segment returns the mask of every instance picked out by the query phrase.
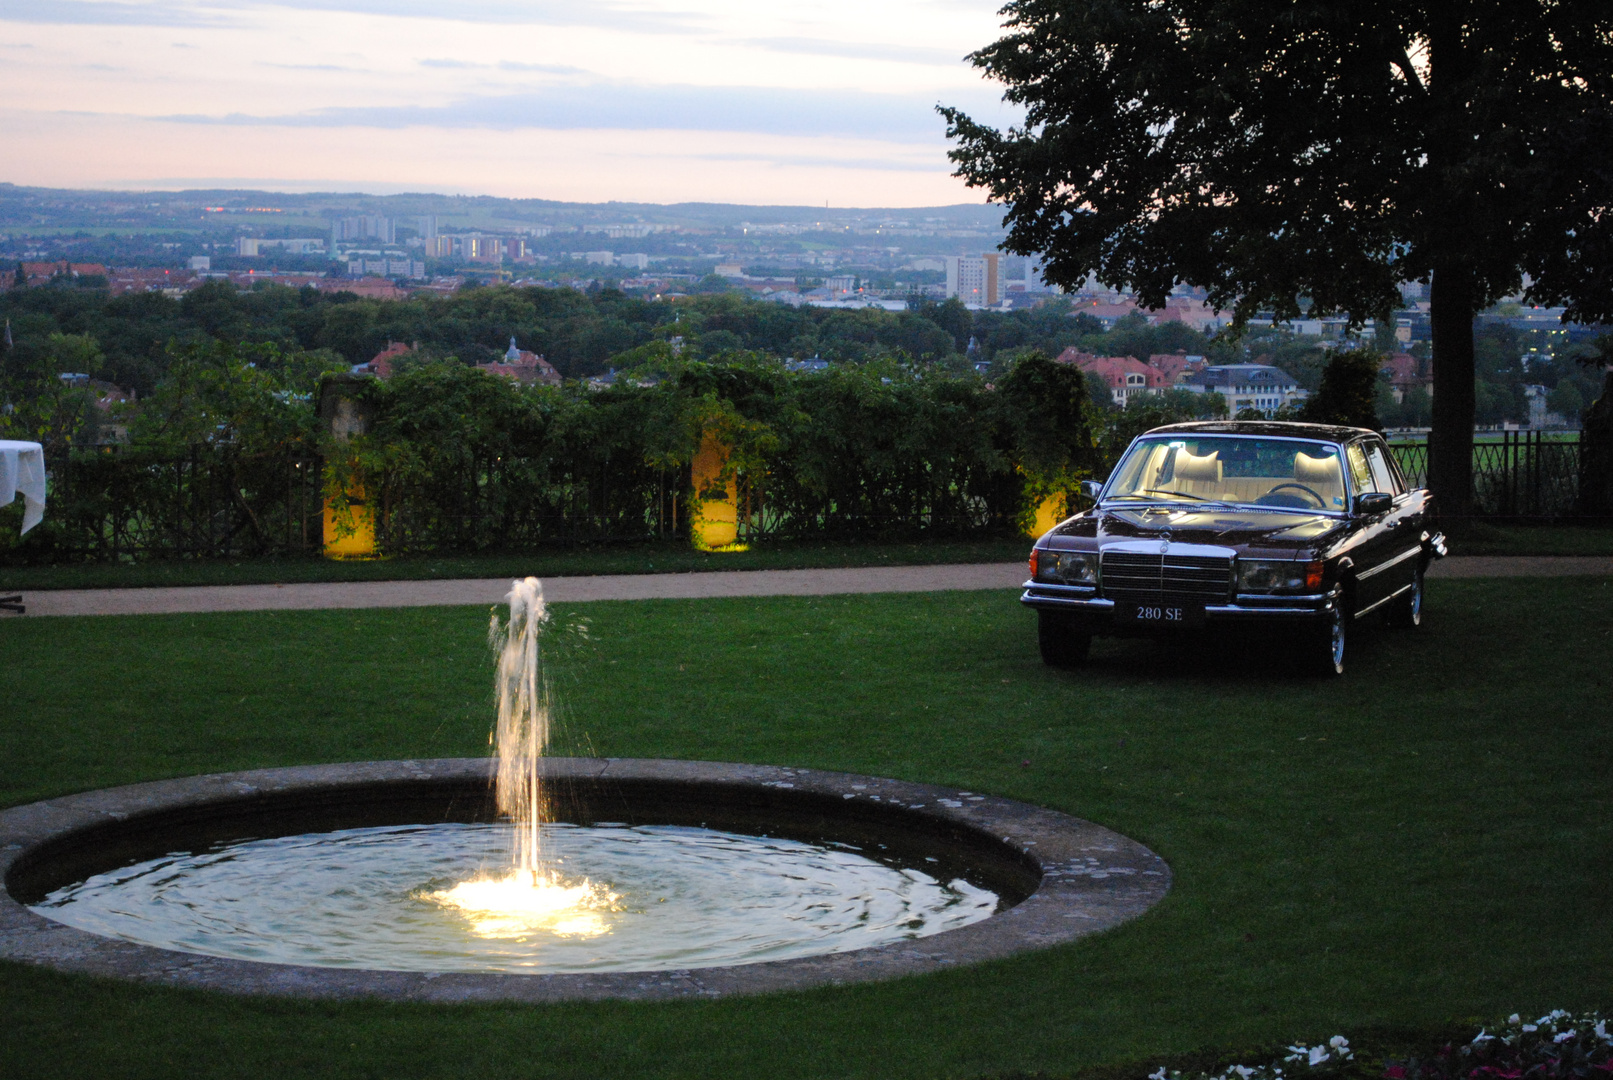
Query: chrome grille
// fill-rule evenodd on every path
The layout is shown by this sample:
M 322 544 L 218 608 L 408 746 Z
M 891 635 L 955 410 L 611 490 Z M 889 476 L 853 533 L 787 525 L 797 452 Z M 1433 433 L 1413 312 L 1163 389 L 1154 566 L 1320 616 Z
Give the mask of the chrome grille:
M 1100 570 L 1102 595 L 1118 602 L 1185 604 L 1224 603 L 1230 599 L 1232 587 L 1231 558 L 1104 551 L 1101 556 Z

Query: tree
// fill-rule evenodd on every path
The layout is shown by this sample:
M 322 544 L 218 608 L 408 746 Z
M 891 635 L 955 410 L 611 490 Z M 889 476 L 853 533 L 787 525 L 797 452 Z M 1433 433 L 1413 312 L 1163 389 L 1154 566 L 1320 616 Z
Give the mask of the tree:
M 1312 422 L 1382 429 L 1376 408 L 1383 356 L 1374 350 L 1362 349 L 1338 353 L 1323 370 L 1320 389 L 1306 401 L 1300 413 L 1301 419 Z
M 1448 513 L 1464 514 L 1470 506 L 1474 401 L 1473 320 L 1476 311 L 1519 288 L 1527 272 L 1529 301 L 1567 304 L 1565 318 L 1589 323 L 1613 318 L 1613 8 L 1603 0 L 1403 0 L 1346 4 L 1318 0 L 1009 0 L 1005 36 L 971 57 L 1027 114 L 1023 125 L 1000 132 L 944 107 L 958 175 L 1007 205 L 1008 251 L 1041 254 L 1045 277 L 1068 288 L 1092 274 L 1111 287 L 1129 287 L 1156 308 L 1180 280 L 1199 286 L 1242 327 L 1259 312 L 1295 318 L 1307 296 L 1311 316 L 1386 317 L 1397 304 L 1402 281 L 1431 281 L 1434 397 L 1431 481 Z

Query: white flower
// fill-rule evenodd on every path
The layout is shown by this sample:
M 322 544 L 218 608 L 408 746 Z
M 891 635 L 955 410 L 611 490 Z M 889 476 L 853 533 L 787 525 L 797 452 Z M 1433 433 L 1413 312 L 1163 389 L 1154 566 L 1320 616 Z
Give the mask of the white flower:
M 1607 1042 L 1609 1037 L 1604 1020 L 1598 1020 L 1592 1029 L 1597 1038 Z
M 1508 1017 L 1507 1023 L 1511 1025 L 1518 1025 L 1521 1021 L 1521 1017 L 1517 1012 Z
M 1492 1041 L 1497 1037 L 1489 1035 L 1486 1031 L 1481 1029 L 1481 1031 L 1472 1041 L 1473 1044 L 1481 1044 L 1488 1041 Z
M 1342 1048 L 1348 1046 L 1348 1039 L 1341 1035 L 1336 1035 L 1329 1040 L 1328 1045 L 1336 1049 Z
M 1309 1054 L 1309 1064 L 1313 1067 L 1329 1060 L 1329 1054 L 1325 1046 L 1318 1046 L 1310 1049 Z
M 1534 1024 L 1523 1024 L 1521 1030 L 1526 1033 L 1533 1032 L 1538 1030 L 1538 1025 Z
M 1166 1071 L 1164 1066 L 1162 1066 L 1154 1073 L 1149 1075 L 1148 1080 L 1166 1080 Z
M 1239 1065 L 1234 1065 L 1230 1071 L 1235 1073 L 1244 1080 L 1247 1080 L 1256 1073 L 1256 1069 L 1251 1068 Z
M 1571 1029 L 1557 1034 L 1552 1041 L 1555 1043 L 1562 1043 L 1574 1038 L 1577 1036 L 1577 1031 Z

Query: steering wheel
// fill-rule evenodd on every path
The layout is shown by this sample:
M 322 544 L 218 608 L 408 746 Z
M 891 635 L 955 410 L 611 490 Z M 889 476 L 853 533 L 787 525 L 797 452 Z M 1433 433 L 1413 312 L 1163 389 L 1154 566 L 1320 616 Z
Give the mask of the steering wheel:
M 1292 488 L 1302 491 L 1314 499 L 1318 509 L 1325 509 L 1327 505 L 1326 500 L 1312 489 L 1302 484 L 1291 482 L 1287 482 L 1274 485 L 1259 501 L 1263 502 L 1265 498 L 1276 494 L 1283 489 Z

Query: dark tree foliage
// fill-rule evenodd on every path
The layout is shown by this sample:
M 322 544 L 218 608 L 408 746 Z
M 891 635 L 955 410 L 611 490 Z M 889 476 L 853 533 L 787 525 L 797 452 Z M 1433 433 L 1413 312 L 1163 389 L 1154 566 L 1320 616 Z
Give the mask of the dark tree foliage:
M 1012 0 L 1004 9 L 1008 34 L 971 58 L 1027 111 L 1024 126 L 998 131 L 944 108 L 959 175 L 1008 205 L 1008 251 L 1041 255 L 1046 277 L 1069 287 L 1091 274 L 1158 307 L 1178 280 L 1201 286 L 1242 325 L 1260 310 L 1295 318 L 1308 296 L 1311 315 L 1383 316 L 1397 303 L 1399 282 L 1432 280 L 1434 453 L 1431 479 L 1447 510 L 1461 514 L 1470 506 L 1474 385 L 1472 324 L 1475 311 L 1518 289 L 1527 272 L 1529 300 L 1567 305 L 1566 318 L 1589 323 L 1613 318 L 1613 7 L 1604 0 L 1368 0 Z
M 1019 463 L 1029 472 L 1059 479 L 1093 469 L 1096 461 L 1090 427 L 1088 390 L 1084 373 L 1072 365 L 1055 363 L 1040 353 L 1032 353 L 1020 360 L 996 386 L 1005 440 L 1014 447 Z
M 1324 368 L 1319 390 L 1306 401 L 1300 413 L 1300 419 L 1308 422 L 1343 425 L 1381 430 L 1381 423 L 1376 410 L 1376 400 L 1383 357 L 1375 351 L 1363 349 L 1340 352 Z
M 1613 334 L 1605 334 L 1597 340 L 1598 354 L 1590 359 L 1604 365 L 1604 379 L 1600 395 L 1585 412 L 1581 440 L 1580 477 L 1578 513 L 1591 517 L 1613 518 L 1613 365 L 1613 341 Z

